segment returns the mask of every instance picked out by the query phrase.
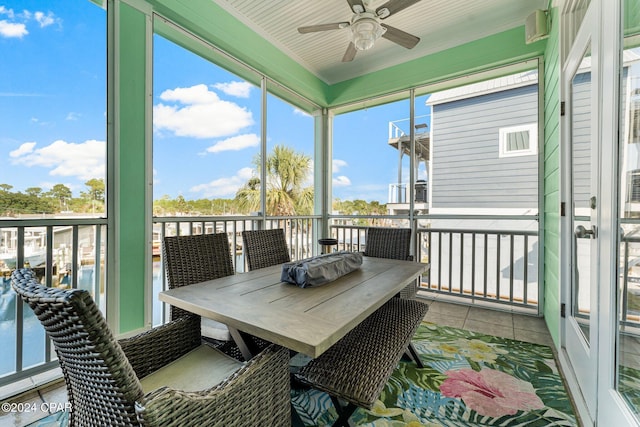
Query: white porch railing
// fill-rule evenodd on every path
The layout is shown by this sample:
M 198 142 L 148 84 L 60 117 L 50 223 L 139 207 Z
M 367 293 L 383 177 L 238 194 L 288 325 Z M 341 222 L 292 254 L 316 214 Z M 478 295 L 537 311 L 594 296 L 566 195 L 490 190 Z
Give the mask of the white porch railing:
M 84 289 L 90 292 L 101 310 L 105 312 L 106 244 L 106 219 L 50 219 L 0 220 L 0 338 L 3 349 L 0 359 L 0 386 L 11 384 L 58 366 L 55 353 L 42 327 L 31 309 L 19 300 L 10 285 L 10 275 L 15 268 L 32 267 L 42 283 L 46 285 Z
M 430 264 L 430 271 L 422 277 L 421 290 L 427 292 L 433 292 L 459 298 L 488 301 L 515 306 L 537 313 L 539 297 L 538 266 L 538 230 L 515 230 L 502 227 L 482 229 L 463 224 L 465 219 L 460 218 L 460 227 L 435 227 L 436 222 L 425 217 L 418 220 L 420 224 L 425 223 L 429 226 L 417 227 L 412 250 L 417 261 Z M 332 237 L 338 238 L 338 250 L 363 251 L 366 245 L 366 230 L 369 225 L 350 225 L 366 219 L 359 217 L 333 218 Z M 402 222 L 384 217 L 373 217 L 369 219 L 379 222 L 377 226 L 409 227 L 408 219 Z M 445 220 L 451 222 L 458 218 L 447 216 Z M 514 222 L 513 218 L 509 218 L 509 225 Z M 495 223 L 498 216 L 490 220 Z M 524 220 L 533 221 L 530 216 Z
M 104 311 L 106 266 L 106 219 L 48 219 L 44 220 L 0 220 L 0 259 L 4 264 L 0 281 L 0 339 L 3 345 L 3 356 L 0 360 L 0 387 L 15 382 L 57 366 L 54 353 L 41 327 L 30 310 L 18 302 L 10 286 L 10 273 L 15 268 L 30 265 L 48 286 L 67 286 L 89 290 Z M 457 221 L 459 226 L 438 226 L 433 215 L 417 218 L 413 251 L 417 261 L 431 264 L 430 272 L 422 277 L 420 290 L 461 299 L 492 302 L 535 312 L 539 309 L 538 250 L 538 231 L 515 228 L 495 230 L 480 219 L 445 217 L 449 223 Z M 372 217 L 350 216 L 332 216 L 328 235 L 319 236 L 319 216 L 269 218 L 264 222 L 258 217 L 175 217 L 154 219 L 153 272 L 153 324 L 165 322 L 167 309 L 157 299 L 157 293 L 167 287 L 160 253 L 162 236 L 223 232 L 228 234 L 231 246 L 235 251 L 234 263 L 238 272 L 244 271 L 244 259 L 242 254 L 241 231 L 251 229 L 284 228 L 293 260 L 319 254 L 320 248 L 317 242 L 320 237 L 333 237 L 339 239 L 338 250 L 364 251 L 366 243 L 366 229 L 370 226 L 394 226 L 409 227 L 409 219 L 383 215 Z M 621 247 L 621 261 L 622 319 L 628 327 L 640 327 L 640 236 L 624 235 Z

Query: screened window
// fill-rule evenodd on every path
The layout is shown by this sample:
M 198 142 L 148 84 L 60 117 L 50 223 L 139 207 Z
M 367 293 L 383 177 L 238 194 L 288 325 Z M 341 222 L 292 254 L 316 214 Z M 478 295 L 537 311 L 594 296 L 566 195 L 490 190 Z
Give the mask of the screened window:
M 518 156 L 527 155 L 532 155 L 537 153 L 537 124 L 533 123 L 527 125 L 503 128 L 499 129 L 500 153 L 500 157 Z

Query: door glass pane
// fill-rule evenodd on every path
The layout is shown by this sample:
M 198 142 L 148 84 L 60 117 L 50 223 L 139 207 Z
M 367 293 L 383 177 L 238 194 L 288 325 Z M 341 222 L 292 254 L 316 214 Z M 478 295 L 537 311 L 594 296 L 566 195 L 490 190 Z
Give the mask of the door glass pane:
M 619 115 L 620 119 L 619 161 L 620 241 L 619 305 L 618 348 L 616 372 L 617 376 L 617 388 L 633 413 L 640 416 L 640 220 L 640 38 L 637 34 L 640 30 L 640 0 L 623 1 L 624 45 L 620 89 Z
M 590 201 L 591 191 L 591 72 L 590 50 L 588 47 L 584 57 L 572 80 L 571 89 L 571 155 L 573 227 L 576 231 L 573 239 L 572 290 L 571 300 L 572 308 L 572 315 L 578 324 L 586 341 L 589 341 L 590 309 L 590 259 L 591 235 L 587 233 L 591 228 L 590 216 L 591 212 Z

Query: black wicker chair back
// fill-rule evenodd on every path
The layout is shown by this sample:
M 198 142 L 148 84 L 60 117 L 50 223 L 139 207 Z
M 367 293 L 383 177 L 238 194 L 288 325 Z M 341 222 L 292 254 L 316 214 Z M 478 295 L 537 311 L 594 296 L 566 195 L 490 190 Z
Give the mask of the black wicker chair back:
M 249 271 L 289 262 L 291 260 L 283 229 L 271 229 L 269 230 L 261 230 L 243 231 L 242 235 L 244 251 Z
M 232 261 L 229 242 L 226 233 L 182 236 L 168 236 L 164 238 L 163 251 L 163 259 L 169 287 L 171 289 L 231 275 L 235 273 Z M 171 320 L 190 314 L 184 310 L 171 306 Z
M 135 401 L 143 397 L 143 391 L 135 373 L 88 292 L 83 290 L 66 290 L 45 287 L 39 284 L 33 270 L 20 269 L 13 272 L 11 283 L 14 289 L 33 310 L 54 344 L 65 379 L 69 398 L 72 408 L 70 415 L 70 426 L 92 426 L 105 425 L 110 419 L 122 426 L 138 426 L 135 409 Z
M 411 260 L 410 250 L 411 234 L 411 229 L 407 228 L 386 228 L 372 227 L 367 229 L 366 240 L 366 245 L 364 255 L 381 258 L 405 260 Z
M 390 228 L 372 227 L 367 229 L 366 243 L 364 255 L 373 257 L 403 260 L 413 260 L 413 256 L 410 255 L 410 250 L 411 236 L 412 232 L 410 228 Z M 401 292 L 399 296 L 402 298 L 412 299 L 417 295 L 418 287 L 417 281 L 415 281 L 405 287 Z
M 12 287 L 33 310 L 53 342 L 66 383 L 70 409 L 69 427 L 128 426 L 196 427 L 290 426 L 290 379 L 288 366 L 289 352 L 286 348 L 272 345 L 258 354 L 225 379 L 205 390 L 185 391 L 165 386 L 144 393 L 139 379 L 160 370 L 201 345 L 199 316 L 183 317 L 123 340 L 116 341 L 105 320 L 87 291 L 50 288 L 40 285 L 34 272 L 29 269 L 18 269 L 12 275 Z M 213 358 L 198 368 L 205 375 L 216 367 Z

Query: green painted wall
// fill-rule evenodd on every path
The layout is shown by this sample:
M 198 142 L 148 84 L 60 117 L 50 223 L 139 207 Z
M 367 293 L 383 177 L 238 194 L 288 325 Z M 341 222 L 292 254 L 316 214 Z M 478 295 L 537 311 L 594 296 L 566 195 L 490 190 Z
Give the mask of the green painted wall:
M 145 252 L 146 248 L 145 219 L 145 195 L 146 185 L 144 165 L 146 164 L 145 139 L 145 109 L 146 93 L 145 78 L 146 56 L 146 15 L 121 2 L 119 9 L 120 30 L 118 50 L 119 72 L 119 85 L 116 89 L 119 95 L 119 118 L 117 126 L 116 157 L 117 162 L 115 184 L 117 188 L 115 229 L 117 234 L 117 281 L 119 285 L 120 332 L 126 332 L 144 327 L 145 285 Z
M 147 0 L 132 4 L 149 5 L 155 11 L 246 64 L 321 106 L 341 105 L 383 94 L 436 82 L 533 58 L 545 54 L 550 55 L 551 62 L 545 64 L 549 89 L 554 90 L 554 81 L 558 79 L 557 61 L 557 24 L 548 43 L 543 41 L 528 45 L 524 43 L 524 27 L 517 28 L 403 64 L 330 86 L 326 84 L 253 32 L 211 0 Z M 115 185 L 117 189 L 115 230 L 117 237 L 116 279 L 119 287 L 120 332 L 127 332 L 144 326 L 146 232 L 145 216 L 151 211 L 145 206 L 147 186 L 145 168 L 147 156 L 145 145 L 146 129 L 145 105 L 148 100 L 145 84 L 147 26 L 149 17 L 142 12 L 119 1 L 119 27 L 118 66 L 119 120 L 117 124 L 116 172 Z M 558 87 L 544 98 L 548 111 L 545 119 L 550 126 L 545 137 L 546 154 L 549 165 L 545 167 L 546 208 L 544 214 L 549 228 L 545 233 L 545 240 L 551 249 L 545 252 L 546 313 L 552 332 L 558 323 L 558 249 L 558 185 L 559 181 L 557 118 Z M 213 49 L 203 49 L 201 44 L 186 36 L 158 17 L 155 22 L 157 32 L 256 84 L 254 73 Z
M 557 9 L 553 9 L 551 16 L 551 29 L 550 36 L 547 41 L 544 57 L 545 86 L 544 101 L 545 110 L 544 119 L 545 126 L 544 141 L 544 222 L 545 226 L 544 233 L 544 314 L 546 322 L 557 348 L 560 344 L 560 240 L 560 185 L 561 181 L 560 160 L 560 103 L 561 81 L 559 47 L 559 15 Z
M 505 65 L 539 56 L 544 53 L 545 42 L 541 41 L 527 45 L 525 41 L 524 26 L 513 29 L 441 52 L 436 53 L 402 64 L 332 85 L 330 91 L 328 99 L 331 106 L 349 103 L 378 95 L 467 75 L 471 73 Z

